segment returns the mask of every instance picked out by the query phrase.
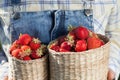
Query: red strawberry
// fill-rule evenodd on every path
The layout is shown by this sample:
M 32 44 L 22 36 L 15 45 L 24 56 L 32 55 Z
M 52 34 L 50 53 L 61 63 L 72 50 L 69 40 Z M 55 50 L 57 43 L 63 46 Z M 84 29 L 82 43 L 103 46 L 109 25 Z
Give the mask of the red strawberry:
M 71 40 L 75 40 L 76 38 L 75 33 L 75 29 L 74 29 L 67 34 L 67 38 Z
M 89 35 L 88 29 L 82 26 L 80 26 L 75 29 L 75 34 L 78 39 L 87 39 Z
M 14 50 L 18 48 L 20 48 L 20 46 L 18 42 L 18 40 L 15 40 L 11 46 L 10 47 L 10 53 Z
M 87 45 L 86 40 L 78 40 L 75 46 L 75 51 L 78 52 L 85 51 L 87 49 Z
M 36 59 L 40 58 L 40 55 L 39 57 L 35 51 L 33 51 L 31 55 L 30 55 L 32 59 Z
M 88 49 L 94 49 L 99 47 L 105 44 L 104 43 L 101 39 L 100 39 L 96 37 L 90 37 L 87 39 Z
M 66 37 L 67 36 L 62 36 L 58 38 L 58 45 L 59 45 L 63 42 L 67 40 Z
M 23 60 L 27 61 L 32 59 L 28 56 L 24 56 L 26 57 L 23 57 Z
M 71 50 L 72 46 L 70 42 L 66 41 L 64 41 L 60 46 L 60 48 L 65 49 L 69 51 Z
M 41 43 L 40 40 L 36 39 L 38 38 L 33 38 L 31 42 L 30 41 L 30 46 L 32 50 L 36 50 L 40 47 Z
M 16 49 L 12 51 L 11 55 L 14 57 L 18 58 L 19 60 L 20 57 L 21 49 Z
M 72 31 L 71 31 L 67 34 L 67 38 L 70 43 L 74 45 L 75 39 L 76 41 L 76 37 L 73 29 Z
M 20 45 L 19 40 L 15 40 L 12 44 L 13 45 Z
M 19 36 L 19 43 L 23 45 L 25 45 L 29 44 L 32 39 L 30 35 L 28 34 L 23 34 Z
M 24 45 L 22 46 L 21 47 L 22 53 L 20 55 L 21 57 L 28 56 L 31 54 L 31 50 L 30 46 Z
M 69 52 L 71 51 L 61 48 L 58 50 L 61 52 Z
M 42 44 L 36 51 L 36 55 L 40 57 L 41 57 L 46 53 L 47 49 L 46 45 Z
M 31 50 L 30 46 L 24 45 L 22 47 L 21 45 L 21 50 L 24 51 Z
M 58 46 L 59 44 L 58 45 L 58 40 L 54 41 L 52 41 L 49 46 L 50 49 L 54 48 L 54 46 Z
M 57 46 L 52 46 L 51 49 L 57 51 L 55 52 L 59 52 L 59 48 L 61 47 Z

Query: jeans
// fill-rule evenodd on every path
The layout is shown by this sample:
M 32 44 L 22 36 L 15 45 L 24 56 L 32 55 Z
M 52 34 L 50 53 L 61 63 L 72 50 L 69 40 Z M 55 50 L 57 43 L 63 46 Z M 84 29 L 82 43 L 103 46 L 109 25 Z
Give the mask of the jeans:
M 47 11 L 31 12 L 22 12 L 14 13 L 10 19 L 10 21 L 9 26 L 4 26 L 1 18 L 0 29 L 0 39 L 2 43 L 3 47 L 3 48 L 5 51 L 9 49 L 5 47 L 7 46 L 5 45 L 9 45 L 19 37 L 20 33 L 25 34 L 23 33 L 27 33 L 31 35 L 32 36 L 39 38 L 44 44 L 48 44 L 50 41 L 55 39 L 60 36 L 64 35 L 68 33 L 68 29 L 69 25 L 71 25 L 75 27 L 77 27 L 81 25 L 84 26 L 93 31 L 92 20 L 93 22 L 93 17 L 92 15 L 88 16 L 85 15 L 84 10 L 52 10 L 54 11 L 49 10 Z

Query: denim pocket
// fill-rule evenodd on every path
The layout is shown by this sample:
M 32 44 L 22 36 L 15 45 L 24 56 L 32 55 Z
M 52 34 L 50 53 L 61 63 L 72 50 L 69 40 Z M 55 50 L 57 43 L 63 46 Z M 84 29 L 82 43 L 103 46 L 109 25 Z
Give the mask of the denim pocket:
M 75 27 L 77 27 L 81 25 L 84 26 L 93 31 L 92 20 L 93 22 L 93 16 L 92 15 L 88 16 L 86 16 L 84 10 L 67 10 L 65 11 L 61 10 L 63 11 L 60 10 L 56 12 L 55 15 L 55 24 L 54 28 L 52 32 L 52 37 L 53 35 L 52 39 L 54 39 L 58 37 L 59 36 L 67 34 L 69 25 L 71 25 Z
M 53 13 L 50 11 L 42 11 L 40 12 L 24 12 L 18 13 L 21 15 L 17 18 L 11 18 L 11 23 L 9 27 L 9 33 L 10 31 L 12 41 L 16 40 L 20 34 L 21 32 L 22 34 L 26 33 L 30 34 L 32 36 L 40 38 L 40 40 L 44 43 L 48 43 L 50 40 L 50 31 L 52 27 L 52 20 L 53 22 L 51 14 Z

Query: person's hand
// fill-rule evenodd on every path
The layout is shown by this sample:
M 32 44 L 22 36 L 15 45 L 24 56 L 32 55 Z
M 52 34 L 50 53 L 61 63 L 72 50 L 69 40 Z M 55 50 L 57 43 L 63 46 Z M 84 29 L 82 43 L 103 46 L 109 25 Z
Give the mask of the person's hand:
M 8 79 L 8 76 L 7 76 L 3 79 L 6 80 L 14 80 L 12 79 Z
M 4 80 L 8 80 L 8 76 L 5 76 Z
M 115 74 L 110 68 L 108 72 L 107 80 L 115 80 Z

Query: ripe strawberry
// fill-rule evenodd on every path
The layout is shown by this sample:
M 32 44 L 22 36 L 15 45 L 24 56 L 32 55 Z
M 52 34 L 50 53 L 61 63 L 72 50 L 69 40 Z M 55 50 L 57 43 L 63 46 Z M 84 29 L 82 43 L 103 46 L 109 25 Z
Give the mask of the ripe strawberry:
M 14 57 L 18 58 L 19 60 L 20 57 L 21 49 L 16 49 L 12 51 L 11 55 Z
M 71 40 L 75 40 L 76 38 L 75 33 L 75 29 L 74 29 L 67 34 L 67 38 L 69 38 Z
M 72 46 L 70 42 L 66 41 L 64 41 L 60 46 L 60 48 L 65 49 L 69 51 L 71 50 Z
M 59 52 L 59 48 L 61 47 L 58 46 L 52 46 L 51 49 L 57 52 Z
M 58 41 L 57 39 L 56 41 L 52 41 L 48 47 L 51 49 L 53 49 L 55 45 L 56 46 L 59 46 Z
M 99 47 L 103 45 L 104 45 L 104 43 L 101 39 L 94 37 L 90 37 L 87 39 L 88 49 L 94 49 Z
M 15 40 L 12 44 L 13 45 L 20 45 L 19 40 Z
M 22 45 L 24 46 L 21 46 L 21 50 L 24 51 L 31 50 L 30 46 L 26 45 Z
M 25 45 L 29 44 L 32 39 L 30 35 L 28 34 L 23 34 L 19 36 L 19 43 L 23 45 Z
M 20 55 L 21 57 L 28 56 L 31 54 L 31 50 L 30 46 L 24 45 L 22 46 L 21 47 L 22 53 Z
M 69 52 L 71 51 L 61 48 L 58 50 L 61 52 Z
M 36 55 L 40 57 L 41 57 L 47 52 L 47 48 L 46 45 L 42 44 L 36 51 Z
M 72 31 L 70 31 L 67 35 L 67 39 L 70 43 L 74 45 L 76 38 L 74 31 L 73 29 Z
M 78 40 L 75 46 L 75 51 L 78 52 L 85 51 L 87 49 L 87 45 L 86 40 Z
M 38 38 L 33 38 L 31 42 L 30 41 L 30 46 L 32 50 L 36 50 L 40 47 L 41 43 L 40 40 L 36 39 Z
M 66 37 L 67 36 L 62 36 L 58 38 L 58 45 L 59 45 L 63 42 L 67 40 Z
M 18 48 L 20 48 L 20 46 L 18 42 L 18 40 L 15 40 L 12 45 L 11 45 L 9 50 L 10 52 L 10 53 L 14 50 Z
M 33 51 L 30 56 L 31 56 L 32 59 L 36 59 L 40 58 L 40 55 L 39 57 L 35 51 Z
M 32 59 L 28 56 L 24 56 L 26 57 L 23 57 L 23 60 L 27 61 Z
M 78 39 L 87 39 L 89 35 L 88 29 L 82 26 L 80 26 L 75 29 L 75 34 Z

